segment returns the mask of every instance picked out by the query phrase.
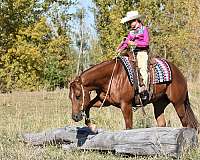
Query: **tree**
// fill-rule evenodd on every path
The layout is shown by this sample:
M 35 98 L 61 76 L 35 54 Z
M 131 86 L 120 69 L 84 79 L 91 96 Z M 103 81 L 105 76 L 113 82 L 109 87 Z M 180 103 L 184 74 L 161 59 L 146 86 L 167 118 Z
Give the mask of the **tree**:
M 198 32 L 200 23 L 199 18 L 200 18 L 199 5 L 199 0 L 183 1 L 185 0 L 172 0 L 168 1 L 164 0 L 139 0 L 129 1 L 121 0 L 123 1 L 101 0 L 92 0 L 96 5 L 96 25 L 99 36 L 99 40 L 103 49 L 104 57 L 109 58 L 113 57 L 116 54 L 115 51 L 117 44 L 119 44 L 121 40 L 128 32 L 124 25 L 120 25 L 120 19 L 125 16 L 127 11 L 133 10 L 137 10 L 146 16 L 144 22 L 148 27 L 150 32 L 151 42 L 150 49 L 151 47 L 151 52 L 155 55 L 159 55 L 166 58 L 175 63 L 184 71 L 188 70 L 190 67 L 190 73 L 193 69 L 195 73 L 197 70 L 195 66 L 199 60 L 199 36 Z
M 128 0 L 129 1 L 121 0 L 123 1 L 103 0 L 93 0 L 93 1 L 96 5 L 96 22 L 97 30 L 101 45 L 104 56 L 104 59 L 113 57 L 116 53 L 115 52 L 117 45 L 120 43 L 124 36 L 126 36 L 127 32 L 124 26 L 120 24 L 120 20 L 126 13 L 126 11 L 133 9 L 134 1 Z
M 78 52 L 78 59 L 77 63 L 76 72 L 77 75 L 81 72 L 87 68 L 88 68 L 89 64 L 89 51 L 88 53 L 89 47 L 89 43 L 90 35 L 88 33 L 89 29 L 87 28 L 86 30 L 86 28 L 85 22 L 86 12 L 84 8 L 78 8 L 74 16 L 75 18 L 75 19 L 74 23 L 76 24 L 74 28 L 74 33 L 73 40 L 74 40 L 76 44 L 75 45 L 78 49 L 77 54 Z
M 70 40 L 67 25 L 69 18 L 68 14 L 66 11 L 68 7 L 72 5 L 71 1 L 62 0 L 56 1 L 52 0 L 46 1 L 23 1 L 25 0 L 15 1 L 5 0 L 0 2 L 0 14 L 2 18 L 0 21 L 0 58 L 0 63 L 1 67 L 0 72 L 1 82 L 4 86 L 4 88 L 11 89 L 21 88 L 34 90 L 47 85 L 52 87 L 52 82 L 48 76 L 48 70 L 52 69 L 48 68 L 51 63 L 50 60 L 55 60 L 56 67 L 54 72 L 59 79 L 55 83 L 54 85 L 59 85 L 64 83 L 70 79 L 67 68 L 73 59 L 69 50 Z M 47 14 L 55 4 L 58 6 L 60 19 L 58 20 L 54 17 Z M 55 18 L 54 24 L 56 24 L 56 29 L 51 28 L 48 22 L 51 19 Z M 56 30 L 57 35 L 54 34 Z M 49 17 L 48 21 L 46 17 Z M 53 57 L 52 59 L 48 57 Z

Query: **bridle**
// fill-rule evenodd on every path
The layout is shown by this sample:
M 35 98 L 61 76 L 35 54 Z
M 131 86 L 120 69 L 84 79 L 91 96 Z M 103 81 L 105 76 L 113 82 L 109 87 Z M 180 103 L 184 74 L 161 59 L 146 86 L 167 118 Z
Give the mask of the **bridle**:
M 83 97 L 82 95 L 82 97 L 83 101 L 82 99 L 81 109 L 82 113 L 84 111 L 84 107 L 85 99 L 85 94 L 84 89 L 82 83 L 81 84 L 81 88 Z
M 114 59 L 116 59 L 115 64 L 113 68 L 113 69 L 109 83 L 107 91 L 102 103 L 99 109 L 100 110 L 103 106 L 107 97 L 110 90 L 113 78 L 115 69 L 116 67 L 117 61 L 117 57 Z M 81 111 L 83 116 L 86 116 L 84 112 L 85 98 L 85 94 L 84 87 L 81 80 L 81 85 L 80 83 L 82 94 L 82 103 L 80 109 L 81 107 Z
M 82 102 L 81 107 L 81 111 L 84 112 L 85 96 L 85 94 L 82 82 L 81 81 L 80 87 L 81 85 L 82 99 L 83 99 Z M 74 90 L 71 94 L 72 100 L 74 95 Z M 78 82 L 78 80 L 75 80 L 75 82 Z M 76 100 L 80 101 L 79 100 L 79 99 L 76 98 Z M 72 83 L 71 82 L 71 84 L 72 84 Z

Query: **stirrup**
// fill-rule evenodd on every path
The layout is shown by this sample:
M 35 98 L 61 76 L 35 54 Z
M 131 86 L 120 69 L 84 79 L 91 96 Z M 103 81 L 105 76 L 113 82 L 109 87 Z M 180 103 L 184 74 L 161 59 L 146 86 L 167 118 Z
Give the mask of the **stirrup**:
M 135 104 L 137 108 L 139 107 L 143 107 L 143 104 L 141 99 L 140 94 L 136 94 L 135 97 Z
M 144 106 L 140 97 L 140 94 L 136 94 L 134 100 L 135 98 L 135 102 L 133 107 L 132 105 L 132 109 L 134 112 L 140 108 L 144 107 Z
M 148 91 L 146 90 L 144 90 L 144 91 L 140 93 L 140 96 L 142 103 L 144 106 L 149 103 L 149 98 L 150 96 Z

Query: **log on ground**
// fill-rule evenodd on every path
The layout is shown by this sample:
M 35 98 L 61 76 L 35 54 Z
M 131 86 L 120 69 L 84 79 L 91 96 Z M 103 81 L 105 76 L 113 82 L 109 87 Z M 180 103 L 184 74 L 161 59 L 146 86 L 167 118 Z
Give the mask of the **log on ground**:
M 66 150 L 75 149 L 108 151 L 112 151 L 115 153 L 137 155 L 148 155 L 152 156 L 157 155 L 166 155 L 171 156 L 176 158 L 180 156 L 183 151 L 196 147 L 198 144 L 198 139 L 196 130 L 189 128 L 182 128 L 160 127 L 146 128 L 126 130 L 116 131 L 107 131 L 100 129 L 97 130 L 97 133 L 92 132 L 89 128 L 85 127 L 78 127 L 69 126 L 62 128 L 58 128 L 46 131 L 39 133 L 32 133 L 22 134 L 23 142 L 28 143 L 34 145 L 55 144 L 63 144 L 63 148 Z

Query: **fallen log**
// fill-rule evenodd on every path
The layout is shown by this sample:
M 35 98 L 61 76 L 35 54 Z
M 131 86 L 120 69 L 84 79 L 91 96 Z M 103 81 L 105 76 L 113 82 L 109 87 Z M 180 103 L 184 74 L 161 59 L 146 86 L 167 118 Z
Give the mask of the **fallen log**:
M 22 134 L 23 142 L 28 143 L 33 145 L 56 144 L 62 144 L 64 150 L 69 150 L 74 149 L 110 151 L 112 151 L 115 153 L 137 155 L 148 155 L 152 156 L 157 155 L 166 155 L 177 158 L 180 156 L 183 151 L 196 147 L 198 144 L 198 139 L 196 130 L 189 128 L 180 128 L 162 127 L 146 128 L 136 129 L 117 131 L 105 131 L 98 128 L 97 133 L 92 132 L 89 128 L 85 127 L 76 127 L 68 126 L 63 128 L 58 128 L 46 131 L 39 133 L 34 133 Z

